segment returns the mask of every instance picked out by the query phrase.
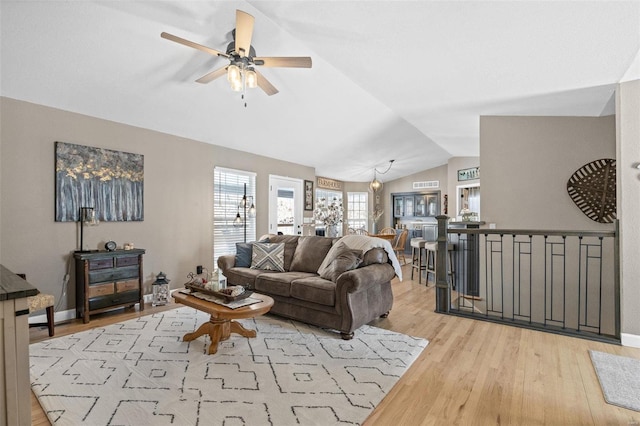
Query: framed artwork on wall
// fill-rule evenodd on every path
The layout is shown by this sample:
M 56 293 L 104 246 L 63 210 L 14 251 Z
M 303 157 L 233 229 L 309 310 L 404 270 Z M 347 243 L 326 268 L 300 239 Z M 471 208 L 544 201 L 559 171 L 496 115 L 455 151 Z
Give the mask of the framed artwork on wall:
M 479 167 L 475 167 L 471 168 L 459 170 L 458 171 L 458 181 L 463 181 L 479 179 Z
M 79 221 L 80 207 L 93 207 L 98 221 L 143 221 L 144 155 L 61 142 L 55 142 L 55 222 Z
M 307 211 L 314 211 L 313 196 L 314 190 L 313 186 L 313 181 L 308 180 L 304 180 L 304 210 Z

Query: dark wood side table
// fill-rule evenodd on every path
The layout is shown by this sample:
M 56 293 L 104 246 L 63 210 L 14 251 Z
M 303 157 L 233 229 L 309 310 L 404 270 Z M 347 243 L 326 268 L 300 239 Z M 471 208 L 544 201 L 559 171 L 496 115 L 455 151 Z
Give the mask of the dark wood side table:
M 89 323 L 90 315 L 121 307 L 132 306 L 139 302 L 140 310 L 144 310 L 143 289 L 143 259 L 144 249 L 85 252 L 74 252 L 76 277 L 76 306 L 77 318 L 82 318 L 84 323 Z

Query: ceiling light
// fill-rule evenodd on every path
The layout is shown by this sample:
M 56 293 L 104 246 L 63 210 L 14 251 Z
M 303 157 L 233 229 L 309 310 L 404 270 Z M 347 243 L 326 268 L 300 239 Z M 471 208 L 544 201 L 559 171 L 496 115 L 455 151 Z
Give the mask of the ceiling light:
M 377 178 L 375 168 L 374 171 L 374 177 L 369 186 L 371 190 L 375 193 L 381 191 L 383 187 L 383 183 L 379 180 Z
M 249 88 L 253 88 L 257 87 L 257 76 L 256 72 L 252 69 L 248 69 L 245 73 L 245 78 L 246 86 Z
M 240 78 L 239 80 L 235 80 L 231 81 L 231 86 L 232 90 L 238 92 L 243 90 L 242 80 Z
M 370 182 L 369 187 L 372 192 L 376 193 L 381 191 L 383 187 L 383 183 L 378 179 L 377 178 L 377 173 L 384 174 L 386 174 L 390 169 L 392 165 L 395 160 L 390 160 L 387 169 L 384 171 L 378 171 L 375 167 L 374 170 L 374 176 L 372 181 Z
M 239 66 L 231 64 L 227 69 L 227 76 L 228 80 L 232 85 L 237 82 L 241 81 L 241 76 Z

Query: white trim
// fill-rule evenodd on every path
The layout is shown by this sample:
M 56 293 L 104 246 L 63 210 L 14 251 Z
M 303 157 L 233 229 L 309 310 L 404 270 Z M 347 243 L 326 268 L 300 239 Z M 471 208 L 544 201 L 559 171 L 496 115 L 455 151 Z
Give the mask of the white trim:
M 63 321 L 72 320 L 76 318 L 75 313 L 75 309 L 71 309 L 63 311 L 54 312 L 54 324 Z M 36 323 L 46 323 L 47 319 L 46 314 L 40 314 L 42 315 L 29 316 L 28 320 L 29 324 Z
M 636 335 L 625 333 L 621 333 L 621 344 L 624 346 L 632 347 L 636 348 L 640 348 L 640 335 Z
M 269 174 L 269 194 L 268 217 L 268 233 L 273 234 L 277 233 L 278 227 L 277 213 L 278 205 L 278 188 L 292 188 L 294 195 L 294 214 L 293 235 L 301 235 L 303 222 L 304 194 L 304 184 L 303 179 L 283 176 Z

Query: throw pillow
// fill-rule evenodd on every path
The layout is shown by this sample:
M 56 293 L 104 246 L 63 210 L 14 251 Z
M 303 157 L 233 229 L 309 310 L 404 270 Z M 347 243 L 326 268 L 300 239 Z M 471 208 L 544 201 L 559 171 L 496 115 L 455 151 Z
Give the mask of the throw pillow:
M 252 243 L 236 243 L 235 267 L 250 267 L 252 260 Z
M 257 269 L 284 272 L 284 249 L 285 245 L 282 243 L 263 243 L 255 242 L 253 246 L 251 266 L 252 269 Z
M 332 245 L 318 269 L 317 272 L 320 276 L 321 273 L 337 255 L 341 251 L 345 248 L 348 248 L 346 244 L 340 240 L 336 240 L 338 241 L 334 241 Z
M 359 266 L 362 261 L 361 254 L 363 253 L 359 250 L 353 250 L 345 246 L 345 248 L 338 252 L 336 256 L 329 263 L 324 270 L 321 271 L 320 276 L 322 278 L 336 282 L 339 276 L 343 273 L 350 270 L 355 269 Z
M 234 267 L 250 267 L 252 262 L 252 248 L 254 241 L 249 243 L 236 243 L 236 253 Z M 270 239 L 263 237 L 258 242 L 264 243 L 268 243 Z

